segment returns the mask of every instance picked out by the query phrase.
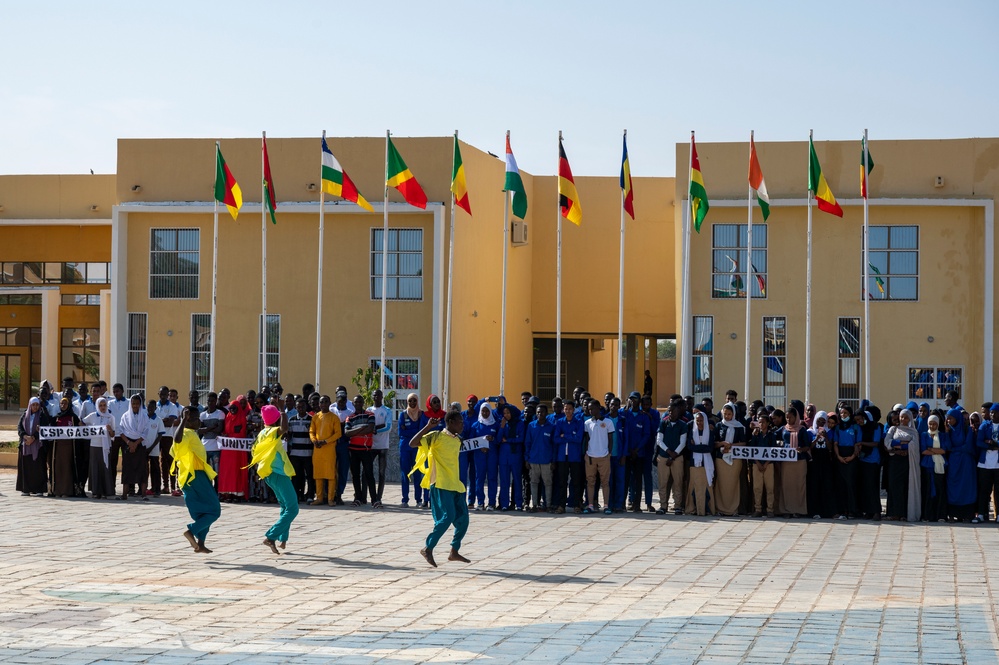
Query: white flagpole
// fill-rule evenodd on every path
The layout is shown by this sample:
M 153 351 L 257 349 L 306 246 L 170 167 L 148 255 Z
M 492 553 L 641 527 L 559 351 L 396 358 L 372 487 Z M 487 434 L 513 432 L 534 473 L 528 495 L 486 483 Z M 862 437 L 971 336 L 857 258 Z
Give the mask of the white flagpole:
M 444 372 L 442 394 L 442 404 L 449 404 L 449 387 L 451 352 L 451 339 L 452 317 L 454 237 L 455 229 L 455 196 L 452 191 L 451 202 L 449 243 L 446 318 Z M 455 142 L 458 138 L 458 131 L 454 130 Z M 452 174 L 454 171 L 454 157 L 453 155 Z
M 869 299 L 869 216 L 868 201 L 869 193 L 868 170 L 869 159 L 868 144 L 868 131 L 865 127 L 863 146 L 863 183 L 866 187 L 866 191 L 862 192 L 864 217 L 863 240 L 864 255 L 863 259 L 864 267 L 863 295 L 864 301 L 864 339 L 863 346 L 864 352 L 865 398 L 871 400 L 871 371 Z
M 385 149 L 386 179 L 384 191 L 383 212 L 383 222 L 382 275 L 381 312 L 381 341 L 379 375 L 379 388 L 384 390 L 385 386 L 386 340 L 387 288 L 387 259 L 389 223 L 388 202 L 389 187 L 388 182 L 388 155 L 390 135 L 390 131 L 387 129 Z
M 812 190 L 809 188 L 807 199 L 807 232 L 806 287 L 806 324 L 805 355 L 805 376 L 804 399 L 805 404 L 810 403 L 811 333 L 812 269 L 812 230 L 813 226 L 812 213 Z M 808 165 L 811 169 L 811 155 L 813 130 L 810 130 Z
M 324 245 L 324 212 L 325 194 L 322 184 L 323 153 L 321 149 L 320 154 L 320 199 L 318 245 L 318 272 L 317 295 L 316 321 L 315 388 L 319 392 L 321 384 L 321 346 L 323 287 Z M 322 135 L 323 143 L 325 140 L 327 131 L 323 130 Z
M 625 391 L 623 385 L 623 374 L 624 360 L 623 351 L 624 291 L 625 247 L 625 235 L 626 231 L 625 220 L 625 190 L 622 186 L 621 193 L 620 231 L 619 286 L 618 321 L 618 341 L 617 384 L 618 394 L 623 397 Z M 627 130 L 625 129 L 623 135 L 626 141 Z
M 215 386 L 216 348 L 217 291 L 218 240 L 219 236 L 219 223 L 218 202 L 217 197 L 214 202 L 214 220 L 212 289 L 212 305 L 210 327 L 210 357 L 209 380 L 209 391 Z M 220 151 L 220 143 L 217 139 L 216 144 L 217 151 L 216 160 Z
M 262 132 L 262 143 L 261 162 L 262 168 L 261 189 L 262 193 L 261 202 L 262 246 L 262 315 L 260 325 L 260 349 L 258 349 L 258 386 L 262 387 L 266 380 L 266 361 L 267 341 L 266 337 L 267 323 L 267 262 L 266 258 L 267 238 L 267 194 L 264 175 L 264 144 L 266 137 L 266 132 Z
M 681 359 L 681 391 L 688 395 L 693 395 L 692 366 L 692 353 L 693 347 L 690 305 L 690 252 L 692 205 L 690 197 L 690 177 L 692 169 L 692 162 L 694 131 L 691 131 L 691 139 L 688 163 L 688 181 L 687 204 L 683 209 L 683 224 L 681 233 L 683 245 L 682 249 L 683 283 L 681 314 L 682 318 L 681 325 L 682 354 Z
M 752 237 L 753 211 L 753 187 L 750 183 L 748 194 L 747 216 L 748 220 L 747 229 L 747 246 L 746 279 L 745 287 L 746 293 L 745 350 L 744 379 L 744 389 L 743 398 L 748 405 L 750 401 L 750 380 L 751 330 L 751 311 L 753 264 L 752 257 L 753 246 Z M 751 129 L 751 157 L 754 141 L 754 131 Z
M 503 193 L 504 206 L 503 215 L 503 232 L 502 236 L 503 250 L 502 279 L 501 320 L 501 334 L 499 380 L 499 395 L 505 395 L 505 367 L 506 345 L 507 315 L 507 285 L 509 238 L 510 223 L 509 219 L 510 203 L 510 192 L 504 188 Z M 508 142 L 510 133 L 507 129 L 506 137 Z
M 561 313 L 562 291 L 562 220 L 561 207 L 558 203 L 558 196 L 556 197 L 558 210 L 557 221 L 557 268 L 556 301 L 556 341 L 555 392 L 556 396 L 562 396 L 561 389 Z M 559 146 L 561 150 L 562 137 L 562 133 L 559 129 Z M 558 165 L 557 173 L 560 173 L 560 157 Z

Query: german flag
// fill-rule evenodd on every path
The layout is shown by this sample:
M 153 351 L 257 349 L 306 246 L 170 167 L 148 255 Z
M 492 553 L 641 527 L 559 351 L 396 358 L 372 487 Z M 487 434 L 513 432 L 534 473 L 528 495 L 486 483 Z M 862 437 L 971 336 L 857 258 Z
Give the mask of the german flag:
M 424 191 L 396 149 L 390 137 L 387 137 L 388 149 L 388 156 L 386 172 L 386 182 L 387 186 L 395 188 L 401 193 L 408 204 L 423 209 L 427 207 L 427 198 Z
M 559 142 L 559 169 L 558 188 L 560 207 L 562 217 L 577 225 L 581 225 L 582 214 L 578 196 L 570 166 L 563 147 L 561 136 Z
M 235 220 L 242 205 L 242 197 L 240 188 L 228 167 L 222 155 L 219 145 L 217 141 L 216 162 L 217 162 L 214 194 L 217 201 L 225 204 L 233 219 Z

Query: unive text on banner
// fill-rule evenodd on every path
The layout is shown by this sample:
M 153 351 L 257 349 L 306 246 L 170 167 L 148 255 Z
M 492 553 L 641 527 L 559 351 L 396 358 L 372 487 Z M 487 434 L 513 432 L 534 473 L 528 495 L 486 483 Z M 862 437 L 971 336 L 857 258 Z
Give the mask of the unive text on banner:
M 251 451 L 256 439 L 247 439 L 227 437 L 217 437 L 216 439 L 219 450 Z
M 731 454 L 733 459 L 739 459 L 755 461 L 768 461 L 772 462 L 793 461 L 797 461 L 797 449 L 792 448 L 774 447 L 742 446 L 737 445 L 731 447 Z

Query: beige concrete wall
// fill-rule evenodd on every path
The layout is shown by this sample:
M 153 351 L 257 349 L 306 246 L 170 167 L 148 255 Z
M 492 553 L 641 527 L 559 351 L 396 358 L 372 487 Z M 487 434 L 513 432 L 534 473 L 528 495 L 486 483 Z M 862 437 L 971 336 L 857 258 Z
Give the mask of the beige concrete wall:
M 115 202 L 115 175 L 0 175 L 0 205 L 4 209 L 0 214 L 0 227 L 4 219 L 78 219 L 85 220 L 110 218 L 111 207 Z M 99 210 L 90 210 L 95 204 Z

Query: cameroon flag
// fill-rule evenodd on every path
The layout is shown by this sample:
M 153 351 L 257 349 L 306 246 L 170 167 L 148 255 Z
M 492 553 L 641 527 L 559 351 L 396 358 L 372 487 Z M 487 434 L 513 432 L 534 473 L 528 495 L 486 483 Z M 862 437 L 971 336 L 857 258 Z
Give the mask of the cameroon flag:
M 238 212 L 242 205 L 242 197 L 240 188 L 228 167 L 222 155 L 218 142 L 216 158 L 217 163 L 214 196 L 217 201 L 225 204 L 234 220 L 237 218 Z
M 402 194 L 407 203 L 425 210 L 427 203 L 426 194 L 396 149 L 390 137 L 387 137 L 388 147 L 388 156 L 386 172 L 386 182 L 387 186 L 395 188 Z

